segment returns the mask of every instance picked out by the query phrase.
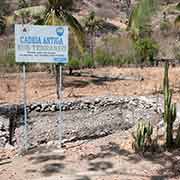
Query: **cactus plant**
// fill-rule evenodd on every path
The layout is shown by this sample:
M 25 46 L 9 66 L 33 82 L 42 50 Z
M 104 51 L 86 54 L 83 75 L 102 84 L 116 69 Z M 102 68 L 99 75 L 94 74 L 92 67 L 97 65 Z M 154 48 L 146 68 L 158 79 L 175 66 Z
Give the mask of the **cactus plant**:
M 178 147 L 179 149 L 180 145 L 180 124 L 177 130 L 176 141 L 175 140 L 176 146 L 177 147 Z
M 169 86 L 169 80 L 168 73 L 169 67 L 168 63 L 165 63 L 164 78 L 163 86 L 164 100 L 164 122 L 166 126 L 166 146 L 169 148 L 173 147 L 174 144 L 173 139 L 173 124 L 176 119 L 176 104 L 173 104 L 172 101 L 172 91 Z
M 151 137 L 153 133 L 153 128 L 151 124 L 150 123 L 149 121 L 147 124 L 147 122 L 140 120 L 142 121 L 139 121 L 137 128 L 135 132 L 136 133 L 133 133 L 134 142 L 133 143 L 133 150 L 134 148 L 136 152 L 141 151 L 146 151 L 149 146 L 150 146 L 152 142 L 152 138 Z

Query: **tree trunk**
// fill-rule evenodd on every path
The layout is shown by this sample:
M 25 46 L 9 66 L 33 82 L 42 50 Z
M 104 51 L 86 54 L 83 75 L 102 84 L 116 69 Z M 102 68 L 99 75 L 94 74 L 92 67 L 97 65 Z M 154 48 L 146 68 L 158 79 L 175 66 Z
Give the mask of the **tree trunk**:
M 72 76 L 73 74 L 73 68 L 70 67 L 69 70 L 69 75 Z

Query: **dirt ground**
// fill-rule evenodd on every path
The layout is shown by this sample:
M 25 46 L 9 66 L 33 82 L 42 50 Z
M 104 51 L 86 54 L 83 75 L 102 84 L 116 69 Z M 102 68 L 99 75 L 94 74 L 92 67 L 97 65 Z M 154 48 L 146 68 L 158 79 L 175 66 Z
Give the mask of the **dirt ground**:
M 98 139 L 81 141 L 72 143 L 68 143 L 62 152 L 54 152 L 50 147 L 40 147 L 24 156 L 17 156 L 14 151 L 4 152 L 4 150 L 0 150 L 0 180 L 61 180 L 136 180 L 180 180 L 180 151 L 172 152 L 166 152 L 154 155 L 150 154 L 143 157 L 134 153 L 131 146 L 132 142 L 131 133 L 127 132 L 121 132 Z M 159 94 L 162 89 L 163 68 L 146 68 L 142 69 L 130 68 L 119 68 L 110 67 L 91 70 L 82 70 L 82 76 L 65 76 L 65 83 L 64 98 L 72 98 L 88 96 L 119 95 L 123 96 Z M 27 90 L 28 98 L 28 102 L 41 101 L 49 101 L 56 100 L 55 79 L 53 76 L 46 73 L 28 73 Z M 21 102 L 22 96 L 20 78 L 20 74 L 1 74 L 0 83 L 0 104 L 8 103 L 12 104 Z M 174 100 L 179 102 L 180 82 L 180 76 L 179 78 L 180 67 L 170 69 L 170 75 L 171 85 L 174 91 Z M 127 77 L 132 80 L 117 80 L 116 77 Z M 110 80 L 103 77 L 115 77 Z
M 20 157 L 13 157 L 0 163 L 0 179 L 3 180 L 32 180 L 30 179 L 39 180 L 94 180 L 148 180 L 176 180 L 180 179 L 179 165 L 179 151 L 171 153 L 165 152 L 161 154 L 147 154 L 144 158 L 140 155 L 135 154 L 131 147 L 131 138 L 126 131 L 111 135 L 106 137 L 94 140 L 81 141 L 67 144 L 63 151 L 59 152 L 52 151 L 52 149 L 43 146 L 35 150 L 30 151 L 27 155 Z
M 108 68 L 89 69 L 91 70 L 86 69 L 81 71 L 81 76 L 69 76 L 65 75 L 64 86 L 64 98 L 72 98 L 88 96 L 93 96 L 116 95 L 121 96 L 144 95 L 157 94 L 162 91 L 163 67 L 153 68 L 146 68 L 142 69 L 138 68 L 126 68 L 106 67 Z M 52 101 L 56 99 L 55 77 L 47 73 L 27 73 L 27 92 L 28 102 L 43 101 Z M 17 103 L 22 102 L 23 93 L 22 88 L 22 83 L 20 74 L 0 74 L 0 103 Z M 174 100 L 179 101 L 180 99 L 179 92 L 180 94 L 180 79 L 179 75 L 180 71 L 180 66 L 175 68 L 171 68 L 169 73 L 171 82 L 171 87 L 173 88 L 174 94 L 173 93 Z M 125 77 L 125 80 L 115 79 L 118 77 Z M 113 77 L 111 80 L 103 77 Z M 126 79 L 129 78 L 129 80 Z

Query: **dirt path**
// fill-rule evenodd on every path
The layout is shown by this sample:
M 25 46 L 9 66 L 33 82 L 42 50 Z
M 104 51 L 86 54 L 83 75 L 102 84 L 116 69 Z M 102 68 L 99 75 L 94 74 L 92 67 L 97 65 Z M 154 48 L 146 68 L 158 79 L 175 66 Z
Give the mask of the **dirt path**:
M 4 180 L 57 180 L 61 179 L 63 180 L 110 180 L 108 179 L 117 180 L 167 180 L 174 180 L 180 178 L 180 175 L 172 178 L 170 177 L 175 175 L 175 171 L 179 175 L 179 164 L 176 162 L 179 157 L 180 152 L 168 153 L 149 155 L 145 158 L 143 158 L 139 155 L 135 154 L 131 148 L 131 140 L 129 132 L 123 132 L 98 139 L 89 141 L 80 141 L 72 144 L 72 143 L 67 144 L 63 152 L 56 152 L 49 148 L 43 146 L 33 152 L 33 150 L 27 155 L 20 157 L 16 157 L 6 163 L 0 165 L 0 179 Z

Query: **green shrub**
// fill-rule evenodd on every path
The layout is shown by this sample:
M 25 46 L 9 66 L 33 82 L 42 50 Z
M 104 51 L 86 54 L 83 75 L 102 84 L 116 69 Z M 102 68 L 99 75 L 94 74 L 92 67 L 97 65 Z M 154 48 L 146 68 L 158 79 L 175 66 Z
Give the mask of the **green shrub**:
M 80 60 L 74 58 L 70 58 L 69 62 L 68 62 L 67 66 L 69 69 L 69 75 L 73 75 L 73 70 L 76 70 L 81 68 L 81 65 Z
M 116 57 L 113 57 L 113 65 L 118 66 L 122 67 L 120 66 L 124 65 L 127 65 L 136 63 L 135 58 L 136 57 L 132 54 L 123 54 L 125 55 L 120 55 Z
M 114 66 L 118 66 L 121 67 L 124 63 L 124 59 L 122 55 L 120 55 L 118 56 L 113 58 L 113 64 Z
M 151 37 L 152 32 L 152 28 L 151 25 L 147 24 L 145 24 L 139 27 L 139 37 L 142 38 Z
M 137 40 L 135 43 L 135 49 L 137 54 L 137 58 L 138 56 L 140 60 L 140 63 L 150 63 L 152 66 L 154 63 L 154 58 L 158 53 L 159 46 L 158 45 L 153 39 L 149 38 L 144 38 Z
M 91 68 L 95 67 L 95 64 L 91 56 L 87 54 L 83 57 L 82 61 L 83 67 L 86 68 Z
M 104 66 L 111 65 L 117 66 L 121 66 L 124 64 L 131 64 L 136 62 L 135 59 L 135 50 L 134 48 L 132 39 L 126 34 L 121 36 L 117 34 L 113 34 L 109 33 L 100 39 L 99 38 L 97 45 L 95 59 L 98 65 Z
M 152 124 L 151 126 L 150 122 L 146 122 L 143 120 L 142 120 L 140 121 L 139 122 L 135 131 L 132 135 L 133 135 L 133 139 L 134 139 L 132 146 L 135 151 L 138 152 L 142 151 L 143 152 L 148 151 L 152 144 L 152 139 L 153 129 Z
M 113 53 L 108 53 L 103 49 L 98 48 L 96 51 L 95 62 L 98 64 L 96 65 L 105 66 L 118 66 L 122 67 L 120 66 L 125 65 L 136 63 L 136 58 L 134 52 L 124 53 L 124 55 L 121 51 L 122 54 L 119 53 L 121 52 Z
M 113 57 L 109 54 L 105 52 L 105 51 L 101 49 L 97 49 L 96 51 L 95 60 L 97 64 L 97 65 L 104 66 L 113 65 Z
M 176 9 L 180 11 L 180 2 L 179 2 L 176 7 Z
M 68 63 L 68 67 L 74 69 L 72 70 L 80 69 L 81 65 L 80 60 L 72 58 L 71 58 Z

